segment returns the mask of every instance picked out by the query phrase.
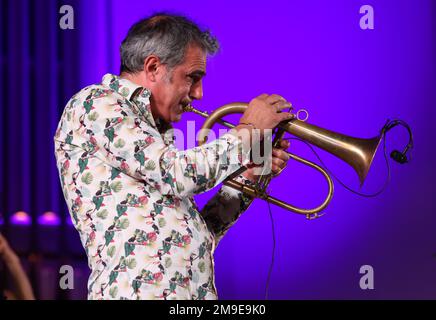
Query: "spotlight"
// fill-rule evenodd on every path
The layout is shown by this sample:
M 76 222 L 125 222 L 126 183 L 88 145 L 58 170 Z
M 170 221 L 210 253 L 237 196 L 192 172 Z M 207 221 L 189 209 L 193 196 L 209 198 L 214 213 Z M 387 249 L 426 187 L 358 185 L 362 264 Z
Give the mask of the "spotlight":
M 60 226 L 61 222 L 60 218 L 53 212 L 45 212 L 44 214 L 38 217 L 38 223 L 39 225 L 50 226 Z
M 29 226 L 32 224 L 32 220 L 30 216 L 25 212 L 23 211 L 19 211 L 12 215 L 10 219 L 10 223 L 13 225 L 16 225 Z

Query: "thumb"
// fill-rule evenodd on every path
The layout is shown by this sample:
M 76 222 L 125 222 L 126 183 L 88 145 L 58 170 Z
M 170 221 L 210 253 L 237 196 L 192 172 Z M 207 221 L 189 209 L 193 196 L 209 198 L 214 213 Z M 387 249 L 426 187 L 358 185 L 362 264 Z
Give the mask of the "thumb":
M 295 117 L 294 116 L 294 115 L 288 112 L 280 112 L 282 113 L 278 113 L 279 117 L 280 117 L 280 121 L 284 121 L 289 120 Z

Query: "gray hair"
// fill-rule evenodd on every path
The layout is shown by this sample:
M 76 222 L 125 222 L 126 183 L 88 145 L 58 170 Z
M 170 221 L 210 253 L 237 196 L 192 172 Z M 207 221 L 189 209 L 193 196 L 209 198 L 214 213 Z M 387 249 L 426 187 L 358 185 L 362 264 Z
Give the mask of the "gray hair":
M 120 48 L 121 62 L 121 72 L 136 73 L 143 70 L 144 59 L 150 55 L 154 54 L 165 64 L 171 69 L 175 66 L 183 62 L 187 47 L 191 44 L 196 44 L 210 55 L 215 53 L 219 50 L 219 45 L 217 39 L 211 35 L 208 30 L 201 30 L 194 22 L 183 16 L 164 13 L 157 13 L 136 23 L 130 28 L 126 37 L 123 41 Z

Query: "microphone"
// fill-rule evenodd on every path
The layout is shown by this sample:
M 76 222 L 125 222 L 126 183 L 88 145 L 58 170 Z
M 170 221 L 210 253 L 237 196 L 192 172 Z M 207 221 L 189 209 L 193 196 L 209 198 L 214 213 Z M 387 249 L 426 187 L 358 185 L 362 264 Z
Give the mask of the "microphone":
M 404 164 L 408 162 L 407 155 L 406 157 L 405 153 L 401 153 L 401 152 L 397 150 L 393 150 L 390 155 L 393 160 L 401 164 Z
M 401 152 L 397 150 L 393 150 L 390 155 L 393 160 L 401 164 L 404 164 L 409 162 L 409 158 L 408 160 L 407 155 L 408 150 L 412 148 L 412 142 L 408 142 L 410 143 L 407 145 L 402 153 Z
M 407 154 L 408 150 L 413 148 L 413 136 L 410 128 L 408 124 L 401 120 L 397 119 L 392 121 L 388 120 L 386 124 L 382 130 L 382 134 L 386 135 L 385 134 L 394 127 L 398 125 L 401 125 L 407 129 L 409 136 L 409 141 L 405 148 L 403 152 L 401 152 L 398 150 L 393 150 L 390 155 L 391 158 L 398 163 L 403 164 L 408 163 L 409 161 Z

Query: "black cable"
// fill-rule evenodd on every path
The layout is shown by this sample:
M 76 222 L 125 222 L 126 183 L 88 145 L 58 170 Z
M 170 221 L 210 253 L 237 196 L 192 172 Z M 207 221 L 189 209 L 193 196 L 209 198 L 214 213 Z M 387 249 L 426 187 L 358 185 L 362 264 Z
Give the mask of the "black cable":
M 374 193 L 370 194 L 366 194 L 355 190 L 349 187 L 344 183 L 327 167 L 318 154 L 314 148 L 307 142 L 299 138 L 287 138 L 283 140 L 295 140 L 300 141 L 306 144 L 311 150 L 315 155 L 323 168 L 341 185 L 346 189 L 351 192 L 360 196 L 369 198 L 374 197 L 384 192 L 386 188 L 390 181 L 391 176 L 391 172 L 389 163 L 387 155 L 386 142 L 386 136 L 383 131 L 383 138 L 382 136 L 383 142 L 384 156 L 386 164 L 387 170 L 387 176 L 384 184 L 380 190 Z
M 409 126 L 405 122 L 401 120 L 396 119 L 392 121 L 388 120 L 384 126 L 381 131 L 383 142 L 383 151 L 386 165 L 387 169 L 387 176 L 384 184 L 380 190 L 374 193 L 370 194 L 362 193 L 353 189 L 349 187 L 344 183 L 331 171 L 330 171 L 316 151 L 308 142 L 302 139 L 293 137 L 291 138 L 285 138 L 282 140 L 295 140 L 300 141 L 307 145 L 315 155 L 321 164 L 322 167 L 337 181 L 346 189 L 351 192 L 357 195 L 364 197 L 374 197 L 384 192 L 391 179 L 391 171 L 387 154 L 386 141 L 386 133 L 394 127 L 398 125 L 404 126 L 408 131 L 411 138 L 408 145 L 408 148 L 413 148 L 413 140 L 411 130 Z M 268 273 L 266 285 L 265 290 L 265 300 L 269 299 L 268 298 L 268 293 L 269 287 L 272 271 L 274 264 L 276 244 L 276 241 L 273 217 L 269 201 L 267 202 L 268 206 L 272 229 L 273 244 L 271 261 Z
M 270 221 L 271 219 L 272 233 L 273 243 L 272 252 L 271 261 L 268 274 L 265 291 L 265 300 L 268 300 L 268 293 L 271 275 L 274 264 L 275 255 L 276 241 L 275 233 L 274 222 L 272 212 L 270 205 L 271 204 L 267 201 L 269 211 Z

